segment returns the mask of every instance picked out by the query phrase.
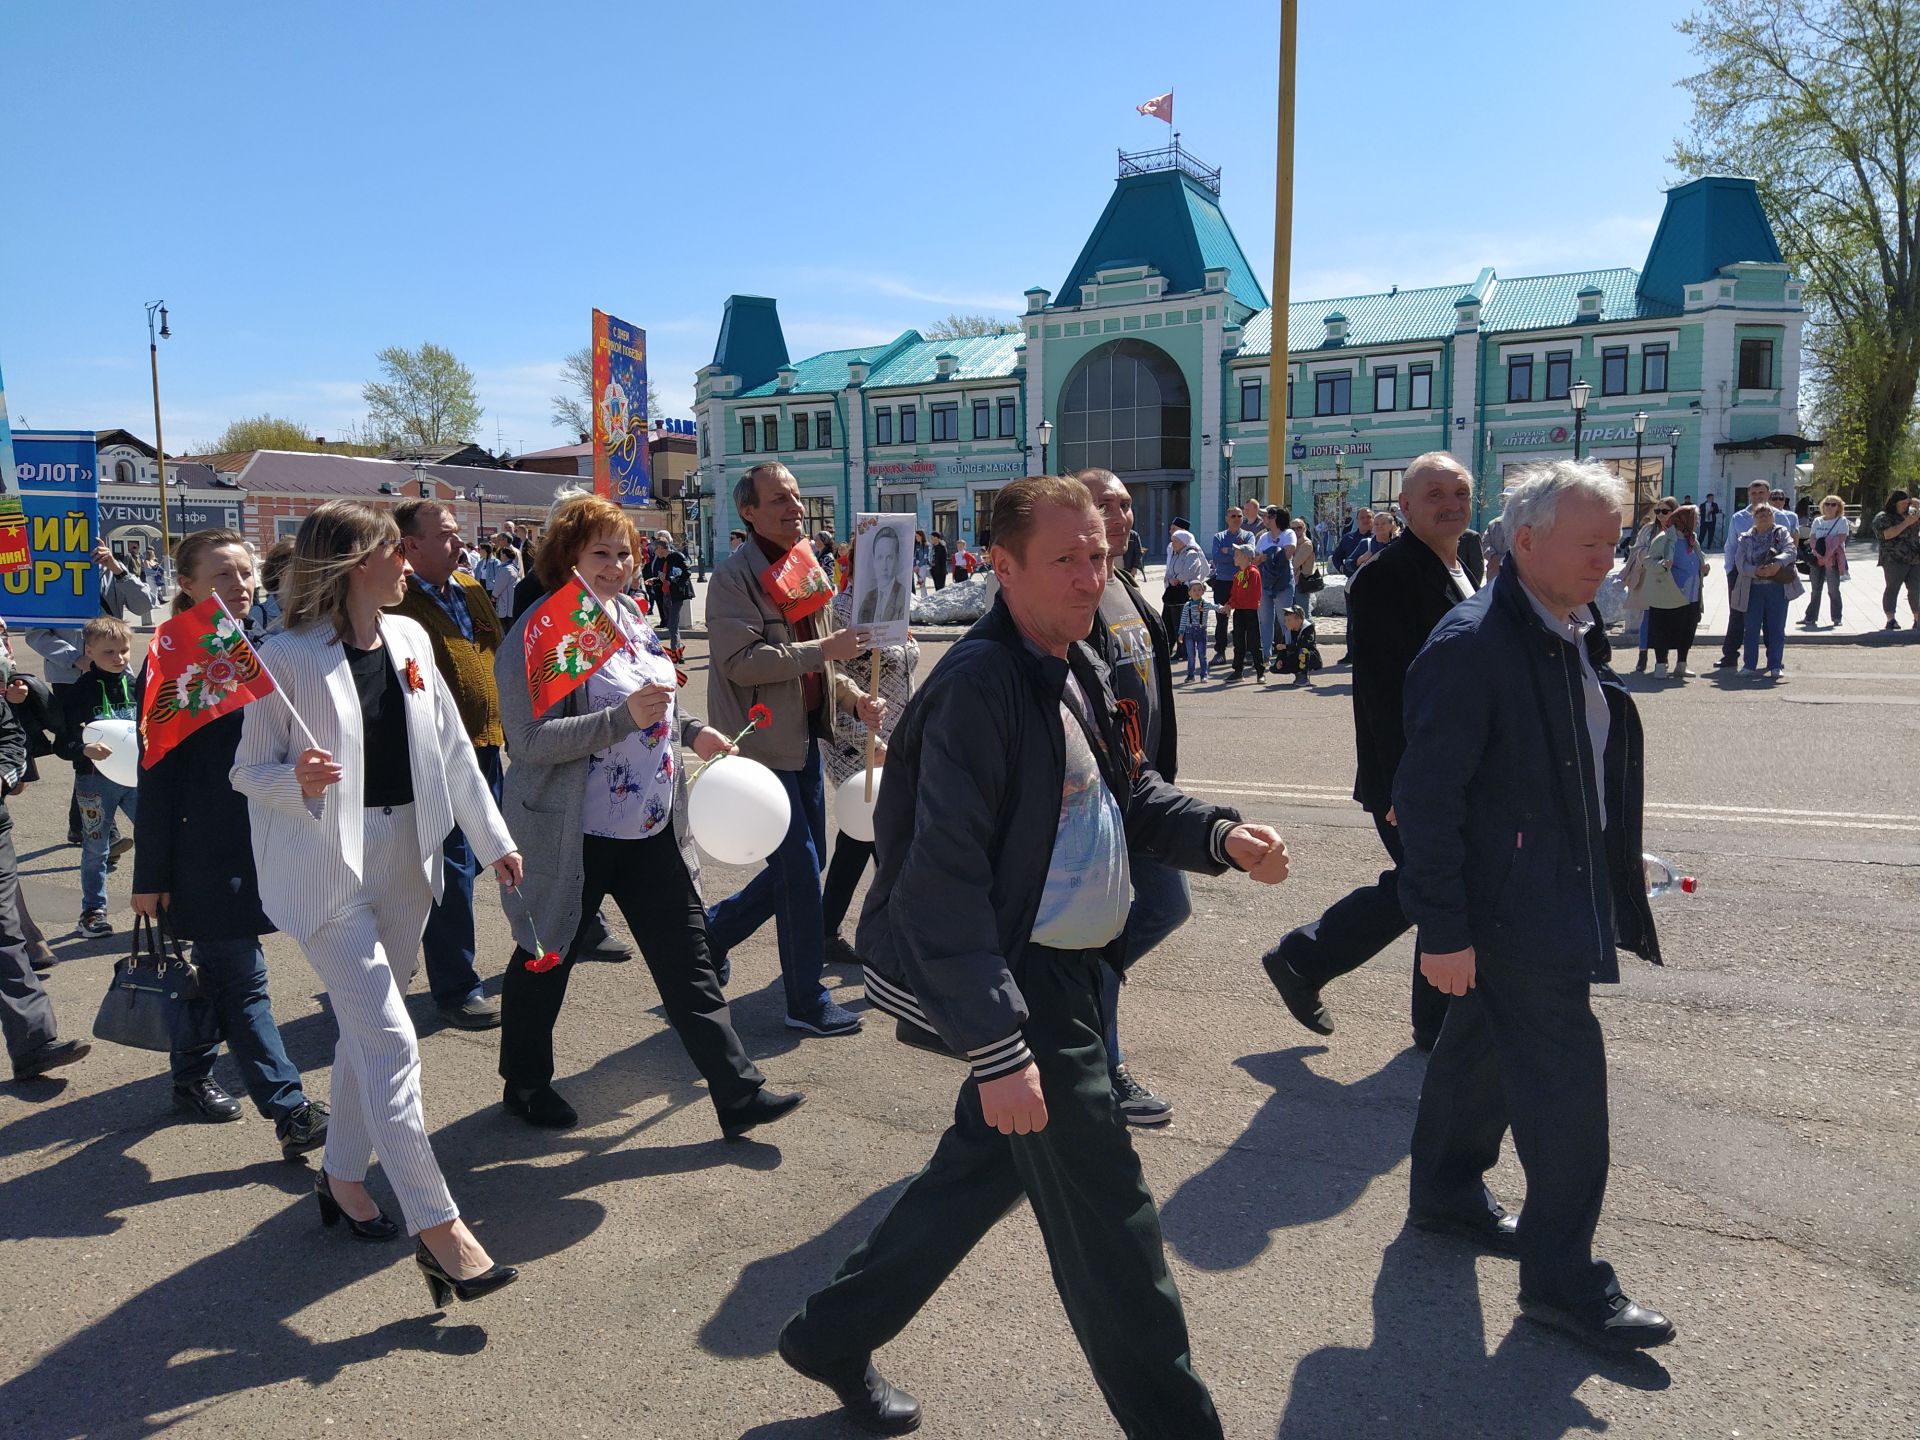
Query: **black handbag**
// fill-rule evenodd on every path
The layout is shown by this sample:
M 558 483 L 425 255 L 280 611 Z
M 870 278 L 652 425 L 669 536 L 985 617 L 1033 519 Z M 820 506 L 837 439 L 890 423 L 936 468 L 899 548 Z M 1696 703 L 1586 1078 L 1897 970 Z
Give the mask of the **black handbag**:
M 1325 579 L 1317 564 L 1314 568 L 1301 575 L 1298 580 L 1298 590 L 1304 594 L 1313 594 L 1321 592 L 1325 585 Z
M 136 915 L 130 955 L 116 962 L 113 977 L 93 1024 L 95 1038 L 132 1048 L 162 1052 L 197 1048 L 217 1042 L 218 1034 L 211 1007 L 204 1003 L 199 973 L 163 922 Z

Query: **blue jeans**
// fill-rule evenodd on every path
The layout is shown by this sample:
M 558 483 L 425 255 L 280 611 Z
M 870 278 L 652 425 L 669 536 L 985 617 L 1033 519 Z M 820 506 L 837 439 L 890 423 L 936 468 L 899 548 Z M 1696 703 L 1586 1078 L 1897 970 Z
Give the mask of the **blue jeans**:
M 670 648 L 679 649 L 681 645 L 680 628 L 685 602 L 668 596 L 662 599 L 659 608 L 662 622 L 666 632 L 666 643 Z
M 473 897 L 480 864 L 458 825 L 447 835 L 443 847 L 444 886 L 442 898 L 430 912 L 421 943 L 428 987 L 437 1006 L 458 1006 L 481 991 L 481 981 L 475 968 L 476 945 Z M 475 746 L 475 756 L 497 804 L 501 796 L 502 772 L 499 747 Z
M 1788 612 L 1788 601 L 1785 588 L 1778 584 L 1755 581 L 1750 588 L 1744 639 L 1744 667 L 1749 670 L 1756 669 L 1759 647 L 1764 632 L 1768 669 L 1779 669 L 1783 663 L 1784 629 Z
M 1123 964 L 1129 967 L 1183 925 L 1192 913 L 1191 898 L 1185 874 L 1135 850 L 1128 855 L 1134 895 L 1121 941 Z M 1121 978 L 1112 965 L 1103 965 L 1103 1013 L 1106 1029 L 1105 1039 L 1110 1068 L 1125 1062 L 1117 1035 L 1117 1009 Z
M 203 999 L 191 1004 L 212 1008 L 218 1032 L 231 1049 L 246 1091 L 261 1114 L 279 1123 L 307 1101 L 300 1075 L 287 1054 L 268 999 L 268 975 L 263 950 L 257 937 L 193 942 L 193 959 L 200 971 Z M 175 1085 L 184 1085 L 208 1076 L 220 1051 L 217 1044 L 171 1052 L 171 1069 Z
M 1182 636 L 1187 664 L 1185 680 L 1190 681 L 1195 678 L 1196 666 L 1201 679 L 1207 678 L 1209 666 L 1208 638 L 1205 630 L 1184 632 Z
M 137 809 L 137 788 L 119 785 L 98 772 L 76 778 L 75 793 L 80 813 L 82 837 L 81 883 L 83 912 L 106 909 L 106 875 L 115 813 L 123 814 L 132 825 Z
M 1272 656 L 1279 614 L 1294 603 L 1294 587 L 1290 585 L 1282 589 L 1269 590 L 1263 587 L 1259 603 L 1258 620 L 1263 663 Z
M 816 1016 L 829 999 L 820 977 L 826 959 L 821 879 L 826 846 L 824 783 L 816 738 L 810 738 L 805 759 L 799 772 L 775 771 L 789 797 L 791 816 L 788 832 L 749 885 L 707 911 L 708 937 L 717 964 L 771 918 L 776 921 L 777 941 L 789 1016 L 805 1020 Z

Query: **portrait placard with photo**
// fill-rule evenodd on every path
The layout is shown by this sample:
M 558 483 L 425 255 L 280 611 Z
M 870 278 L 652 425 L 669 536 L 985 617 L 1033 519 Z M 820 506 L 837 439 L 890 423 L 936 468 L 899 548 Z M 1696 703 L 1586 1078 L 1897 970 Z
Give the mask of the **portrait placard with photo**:
M 857 514 L 854 528 L 852 624 L 858 629 L 871 631 L 874 645 L 904 645 L 908 635 L 911 595 L 914 515 L 907 513 Z

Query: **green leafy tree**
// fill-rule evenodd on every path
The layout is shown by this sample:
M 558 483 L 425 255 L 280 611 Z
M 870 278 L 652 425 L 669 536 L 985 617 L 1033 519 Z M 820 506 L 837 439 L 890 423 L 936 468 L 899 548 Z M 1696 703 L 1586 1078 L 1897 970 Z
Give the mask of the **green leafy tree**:
M 448 350 L 428 342 L 415 351 L 392 345 L 377 353 L 383 379 L 366 383 L 362 393 L 370 411 L 369 427 L 389 444 L 428 446 L 470 441 L 475 437 L 483 411 L 478 403 L 473 373 Z
M 551 415 L 554 425 L 574 435 L 591 436 L 593 423 L 594 383 L 591 347 L 584 346 L 564 357 L 561 368 L 565 389 L 551 397 Z M 662 419 L 662 411 L 652 385 L 648 382 L 647 413 L 650 423 Z
M 1710 0 L 1680 26 L 1707 68 L 1682 82 L 1695 101 L 1691 134 L 1675 146 L 1674 163 L 1687 171 L 1745 174 L 1757 180 L 1788 261 L 1807 282 L 1809 397 L 1835 453 L 1821 457 L 1830 482 L 1870 503 L 1894 473 L 1911 438 L 1920 350 L 1920 0 Z
M 267 449 L 274 450 L 307 452 L 319 449 L 312 430 L 302 423 L 268 414 L 233 421 L 216 440 L 201 448 L 201 453 L 219 454 Z
M 922 337 L 927 340 L 940 340 L 988 337 L 1018 332 L 1018 324 L 987 315 L 950 313 L 945 319 L 920 330 Z

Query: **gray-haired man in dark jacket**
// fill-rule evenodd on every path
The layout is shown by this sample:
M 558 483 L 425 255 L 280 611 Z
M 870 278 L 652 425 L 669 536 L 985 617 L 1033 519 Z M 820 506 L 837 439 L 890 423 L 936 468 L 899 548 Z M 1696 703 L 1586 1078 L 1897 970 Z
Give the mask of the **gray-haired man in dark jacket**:
M 1131 774 L 1105 664 L 1085 643 L 1107 581 L 1105 528 L 1081 484 L 1058 477 L 1032 477 L 1004 488 L 994 502 L 992 561 L 1002 589 L 992 611 L 957 645 L 907 707 L 894 734 L 876 816 L 877 871 L 858 931 L 872 1002 L 937 1033 L 972 1069 L 937 1151 L 869 1237 L 781 1333 L 780 1353 L 795 1369 L 835 1390 L 857 1423 L 883 1434 L 917 1427 L 919 1404 L 877 1376 L 870 1355 L 902 1330 L 981 1237 L 1025 1195 L 1035 1211 L 1064 1303 L 1105 1399 L 1128 1437 L 1197 1440 L 1222 1433 L 1209 1392 L 1191 1367 L 1185 1317 L 1166 1266 L 1156 1210 L 1112 1097 L 1102 1038 L 1101 967 L 1114 961 L 1129 908 L 1128 847 L 1205 874 L 1237 867 L 1270 884 L 1285 878 L 1287 849 L 1271 828 L 1242 824 L 1234 811 L 1185 797 L 1145 767 Z
M 1624 491 L 1598 464 L 1560 461 L 1532 467 L 1513 489 L 1503 511 L 1512 550 L 1496 581 L 1442 619 L 1408 673 L 1405 695 L 1406 750 L 1392 789 L 1402 846 L 1399 899 L 1418 929 L 1421 973 L 1453 997 L 1426 1072 L 1412 1146 L 1409 1222 L 1519 1255 L 1522 1313 L 1617 1351 L 1663 1344 L 1676 1333 L 1666 1317 L 1633 1303 L 1592 1248 L 1609 1165 L 1605 1055 L 1588 987 L 1618 981 L 1617 948 L 1660 960 L 1641 862 L 1643 746 L 1636 708 L 1607 663 L 1609 651 L 1592 602 L 1612 566 Z M 1484 1185 L 1509 1125 L 1528 1188 L 1517 1227 Z

